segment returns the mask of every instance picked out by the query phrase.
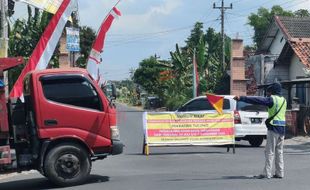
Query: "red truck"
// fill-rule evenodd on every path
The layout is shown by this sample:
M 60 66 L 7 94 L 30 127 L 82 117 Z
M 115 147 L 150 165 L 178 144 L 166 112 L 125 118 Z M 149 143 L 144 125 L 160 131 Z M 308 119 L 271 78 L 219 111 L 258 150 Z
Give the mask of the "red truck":
M 7 101 L 5 97 L 5 92 L 4 87 L 0 88 L 0 175 L 6 173 L 26 171 L 35 169 L 54 183 L 61 186 L 69 186 L 83 183 L 89 175 L 91 170 L 92 161 L 103 159 L 110 155 L 122 154 L 123 149 L 123 145 L 119 137 L 119 132 L 116 121 L 116 111 L 112 99 L 108 99 L 98 85 L 84 69 L 47 69 L 49 70 L 34 71 L 27 74 L 24 80 L 24 86 L 23 90 L 24 102 L 16 101 Z M 13 66 L 9 65 L 1 70 L 6 70 Z M 111 92 L 115 97 L 115 89 Z

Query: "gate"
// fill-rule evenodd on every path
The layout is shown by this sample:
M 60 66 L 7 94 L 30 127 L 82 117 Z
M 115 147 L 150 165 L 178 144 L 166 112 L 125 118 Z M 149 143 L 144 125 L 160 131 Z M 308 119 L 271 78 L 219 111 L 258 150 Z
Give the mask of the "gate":
M 300 110 L 298 114 L 298 127 L 299 131 L 300 131 L 306 134 L 306 135 L 310 135 L 310 106 L 306 106 L 302 105 L 300 106 Z

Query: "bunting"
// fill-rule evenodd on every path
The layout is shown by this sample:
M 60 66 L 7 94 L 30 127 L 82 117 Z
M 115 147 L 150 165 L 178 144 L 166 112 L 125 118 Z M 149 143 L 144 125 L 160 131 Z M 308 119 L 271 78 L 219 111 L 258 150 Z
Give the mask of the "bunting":
M 198 72 L 196 58 L 195 53 L 194 51 L 193 60 L 193 96 L 194 98 L 198 96 L 199 96 L 199 74 Z
M 100 82 L 99 65 L 101 62 L 101 58 L 100 54 L 103 52 L 104 44 L 105 37 L 107 32 L 111 26 L 113 20 L 119 16 L 121 16 L 121 12 L 115 7 L 113 7 L 113 8 L 108 15 L 104 21 L 103 21 L 93 45 L 88 60 L 87 65 L 87 69 L 95 81 Z
M 72 12 L 77 9 L 77 5 L 76 0 L 63 0 L 59 8 L 56 13 L 52 18 L 41 37 L 32 54 L 29 59 L 28 63 L 22 71 L 12 89 L 10 93 L 10 97 L 15 98 L 21 97 L 23 93 L 23 80 L 26 74 L 33 70 L 42 70 L 46 68 L 52 56 L 60 38 L 63 30 Z

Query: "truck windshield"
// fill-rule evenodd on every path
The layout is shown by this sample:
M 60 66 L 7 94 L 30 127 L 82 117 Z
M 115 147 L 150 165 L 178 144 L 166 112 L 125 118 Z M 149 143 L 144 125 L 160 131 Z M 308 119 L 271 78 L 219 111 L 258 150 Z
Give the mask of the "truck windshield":
M 267 111 L 267 107 L 265 106 L 259 105 L 255 105 L 239 101 L 237 103 L 237 110 L 240 111 Z
M 42 78 L 41 80 L 45 97 L 50 100 L 61 103 L 81 107 L 94 109 L 102 111 L 102 107 L 100 99 L 96 91 L 92 85 L 84 78 L 79 76 L 75 76 L 65 77 L 63 78 L 58 76 L 54 78 L 50 77 Z

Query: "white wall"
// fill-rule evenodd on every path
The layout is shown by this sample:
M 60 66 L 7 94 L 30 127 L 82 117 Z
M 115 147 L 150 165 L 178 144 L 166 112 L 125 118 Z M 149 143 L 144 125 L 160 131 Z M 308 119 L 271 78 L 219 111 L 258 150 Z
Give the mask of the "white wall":
M 270 54 L 275 55 L 279 55 L 281 52 L 286 42 L 286 41 L 282 32 L 279 30 L 269 49 Z
M 304 64 L 301 63 L 298 57 L 297 57 L 295 53 L 291 61 L 289 71 L 289 79 L 292 80 L 297 79 L 299 77 L 304 77 L 305 75 L 304 68 L 306 68 Z M 306 102 L 304 103 L 309 104 L 310 100 L 309 94 L 310 96 L 309 89 L 306 89 Z M 296 88 L 293 88 L 291 92 L 291 97 L 295 97 L 296 95 Z M 307 85 L 309 85 L 308 83 Z
M 304 64 L 301 63 L 299 59 L 296 55 L 297 54 L 294 54 L 291 61 L 289 69 L 289 79 L 292 80 L 297 79 L 297 77 L 304 77 L 305 75 L 305 73 L 303 69 L 305 68 Z
M 281 81 L 289 80 L 289 67 L 287 65 L 279 64 L 274 66 L 274 63 L 272 63 L 268 62 L 270 63 L 265 63 L 265 84 L 269 84 L 275 82 L 276 80 Z

